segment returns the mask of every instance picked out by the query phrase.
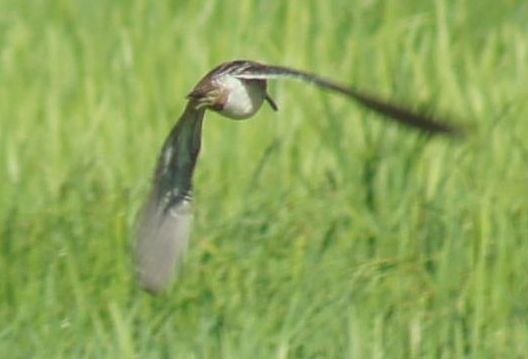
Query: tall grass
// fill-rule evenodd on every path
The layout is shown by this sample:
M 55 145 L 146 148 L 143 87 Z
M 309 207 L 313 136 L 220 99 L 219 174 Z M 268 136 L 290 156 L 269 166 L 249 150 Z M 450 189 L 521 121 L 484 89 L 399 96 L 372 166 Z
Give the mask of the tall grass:
M 528 8 L 523 1 L 283 1 L 47 1 L 2 0 L 0 8 L 0 357 L 283 358 L 503 358 L 524 357 L 528 351 L 528 101 L 528 28 L 525 19 Z M 136 288 L 130 259 L 131 227 L 145 193 L 160 145 L 183 108 L 185 95 L 203 74 L 221 61 L 244 57 L 309 70 L 378 93 L 387 98 L 447 115 L 471 128 L 466 141 L 432 139 L 394 125 L 340 98 L 294 83 L 276 82 L 269 89 L 281 108 L 277 114 L 265 107 L 252 121 L 234 123 L 209 113 L 204 132 L 204 147 L 195 177 L 196 215 L 192 245 L 181 279 L 167 295 L 153 299 Z

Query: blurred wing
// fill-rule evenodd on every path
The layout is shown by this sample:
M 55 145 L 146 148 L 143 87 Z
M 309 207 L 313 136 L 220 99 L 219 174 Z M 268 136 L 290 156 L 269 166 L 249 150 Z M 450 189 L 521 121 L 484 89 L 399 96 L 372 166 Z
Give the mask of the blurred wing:
M 201 130 L 205 109 L 196 110 L 190 101 L 183 114 L 166 140 L 159 157 L 152 188 L 146 203 L 139 217 L 136 234 L 137 240 L 135 251 L 139 284 L 144 289 L 154 294 L 164 291 L 171 283 L 175 275 L 176 268 L 182 260 L 186 250 L 190 236 L 192 220 L 191 202 L 192 198 L 192 178 L 201 143 Z
M 447 124 L 441 120 L 431 116 L 420 114 L 400 106 L 388 103 L 373 96 L 365 94 L 352 88 L 341 85 L 319 76 L 312 74 L 280 66 L 270 66 L 252 62 L 246 62 L 246 66 L 239 72 L 233 75 L 238 78 L 245 79 L 266 79 L 289 78 L 301 80 L 318 86 L 327 89 L 337 92 L 354 99 L 364 106 L 388 117 L 404 125 L 414 127 L 427 132 L 435 134 L 443 134 L 454 135 L 461 134 L 459 130 Z

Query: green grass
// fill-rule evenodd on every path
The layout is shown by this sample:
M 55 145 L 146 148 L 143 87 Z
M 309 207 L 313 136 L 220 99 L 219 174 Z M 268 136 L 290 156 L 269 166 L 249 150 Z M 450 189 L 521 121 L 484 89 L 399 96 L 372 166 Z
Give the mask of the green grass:
M 527 7 L 524 1 L 402 1 L 398 0 L 270 1 L 35 1 L 3 0 L 0 4 L 0 357 L 259 358 L 521 358 L 528 352 L 528 42 Z M 222 61 L 246 58 L 314 71 L 398 101 L 448 115 L 472 129 L 466 141 L 432 139 L 388 123 L 344 99 L 292 82 L 272 82 L 270 91 L 280 106 L 278 114 L 265 107 L 252 121 L 230 122 L 211 112 L 205 124 L 204 144 L 195 179 L 196 212 L 192 246 L 181 279 L 164 297 L 150 297 L 135 287 L 130 251 L 134 218 L 145 195 L 158 150 L 184 106 L 184 96 L 204 73 Z

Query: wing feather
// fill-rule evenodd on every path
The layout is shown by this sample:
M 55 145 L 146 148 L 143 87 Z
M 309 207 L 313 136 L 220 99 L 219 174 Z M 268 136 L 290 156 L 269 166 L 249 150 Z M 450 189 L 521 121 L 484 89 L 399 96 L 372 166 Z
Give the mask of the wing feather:
M 364 93 L 353 88 L 342 85 L 314 74 L 292 69 L 287 67 L 266 65 L 252 62 L 252 66 L 248 66 L 243 71 L 233 76 L 243 79 L 273 79 L 288 78 L 300 80 L 329 90 L 337 92 L 354 99 L 364 106 L 404 125 L 417 128 L 430 133 L 435 134 L 460 135 L 461 131 L 445 121 L 430 115 L 421 114 L 401 106 L 389 103 L 374 96 Z
M 192 219 L 191 203 L 192 177 L 200 149 L 202 124 L 204 116 L 204 109 L 195 110 L 191 100 L 181 117 L 166 140 L 160 153 L 151 190 L 145 205 L 141 211 L 137 225 L 135 255 L 139 283 L 142 288 L 154 294 L 162 293 L 174 279 L 176 268 L 182 260 L 190 238 Z

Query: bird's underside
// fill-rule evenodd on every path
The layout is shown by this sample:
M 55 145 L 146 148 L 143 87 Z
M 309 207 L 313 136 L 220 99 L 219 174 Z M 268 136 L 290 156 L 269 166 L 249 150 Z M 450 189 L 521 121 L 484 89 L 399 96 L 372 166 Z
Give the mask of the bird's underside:
M 339 93 L 354 100 L 363 106 L 403 125 L 415 128 L 425 133 L 455 136 L 460 134 L 459 130 L 453 126 L 432 116 L 421 114 L 401 106 L 389 103 L 373 96 L 313 74 L 279 66 L 270 66 L 251 61 L 235 61 L 221 64 L 203 77 L 188 96 L 189 101 L 184 112 L 166 140 L 160 153 L 150 194 L 145 206 L 140 214 L 137 228 L 136 259 L 139 281 L 142 288 L 154 294 L 162 292 L 169 286 L 174 277 L 176 268 L 182 259 L 189 239 L 192 219 L 191 208 L 192 177 L 200 148 L 202 124 L 206 108 L 232 119 L 246 119 L 254 115 L 266 100 L 275 111 L 278 107 L 267 92 L 267 80 L 284 78 L 297 79 L 322 88 Z

